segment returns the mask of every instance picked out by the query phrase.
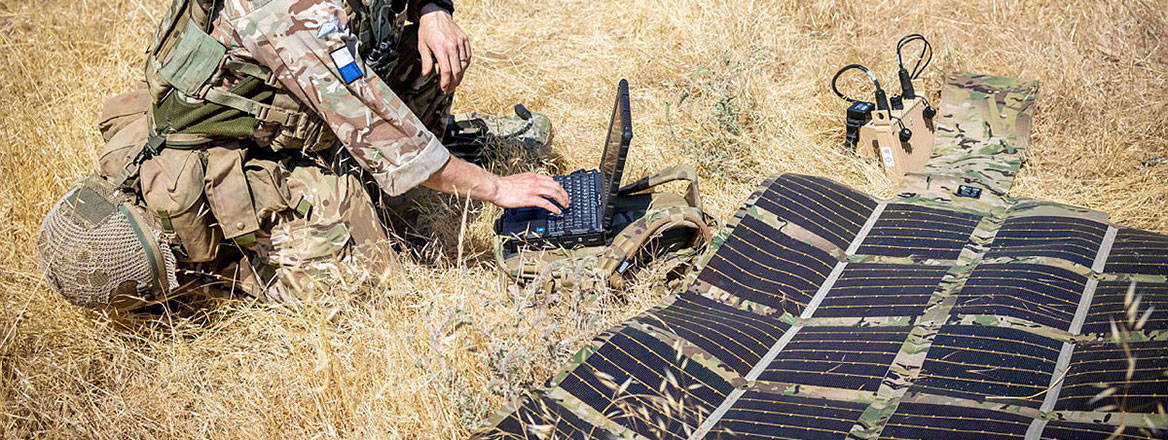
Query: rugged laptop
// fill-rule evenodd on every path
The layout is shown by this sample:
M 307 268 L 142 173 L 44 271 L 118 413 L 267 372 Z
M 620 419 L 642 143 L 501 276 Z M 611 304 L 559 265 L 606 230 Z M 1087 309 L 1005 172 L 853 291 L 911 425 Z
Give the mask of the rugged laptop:
M 565 247 L 605 245 L 610 238 L 614 206 L 632 136 L 628 83 L 623 78 L 618 85 L 618 91 L 600 164 L 599 170 L 579 170 L 567 175 L 552 177 L 564 187 L 572 202 L 559 216 L 539 207 L 507 209 L 496 223 L 496 234 L 503 235 L 530 246 L 543 247 Z

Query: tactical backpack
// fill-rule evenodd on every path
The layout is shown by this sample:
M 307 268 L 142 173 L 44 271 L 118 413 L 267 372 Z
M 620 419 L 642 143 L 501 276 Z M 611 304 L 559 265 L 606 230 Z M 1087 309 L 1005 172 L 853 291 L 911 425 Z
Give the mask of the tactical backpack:
M 605 286 L 620 287 L 631 269 L 641 268 L 652 261 L 663 261 L 670 265 L 667 278 L 676 279 L 683 275 L 695 257 L 703 251 L 715 228 L 715 220 L 702 210 L 696 172 L 692 165 L 680 165 L 669 168 L 625 186 L 619 190 L 611 229 L 612 239 L 604 246 L 545 249 L 526 247 L 507 237 L 495 236 L 494 247 L 497 263 L 506 274 L 520 284 L 537 286 L 544 289 L 569 288 L 591 289 Z M 684 196 L 668 192 L 650 190 L 672 181 L 688 181 Z

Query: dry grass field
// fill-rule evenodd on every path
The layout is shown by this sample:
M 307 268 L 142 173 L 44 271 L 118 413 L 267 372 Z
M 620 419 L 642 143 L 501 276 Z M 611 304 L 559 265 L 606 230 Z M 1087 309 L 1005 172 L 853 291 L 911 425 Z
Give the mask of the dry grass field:
M 597 332 L 658 302 L 667 292 L 649 275 L 625 291 L 536 293 L 510 286 L 491 266 L 489 225 L 498 209 L 471 203 L 465 234 L 459 234 L 463 205 L 437 197 L 422 226 L 433 238 L 432 252 L 401 256 L 388 274 L 337 286 L 321 300 L 295 308 L 264 305 L 244 300 L 220 301 L 198 312 L 121 323 L 69 305 L 46 287 L 36 269 L 33 238 L 44 212 L 75 179 L 93 169 L 100 138 L 94 125 L 102 98 L 126 90 L 141 73 L 144 47 L 167 0 L 0 0 L 0 337 L 0 438 L 464 438 L 504 403 L 544 380 Z M 629 174 L 637 175 L 687 160 L 700 166 L 708 209 L 723 220 L 766 175 L 788 171 L 828 176 L 866 191 L 887 196 L 893 187 L 876 165 L 842 150 L 844 104 L 829 92 L 827 82 L 838 67 L 856 61 L 874 68 L 886 83 L 894 84 L 895 43 L 902 34 L 919 31 L 931 39 L 937 55 L 918 88 L 935 97 L 945 72 L 963 70 L 1040 79 L 1031 160 L 1018 178 L 1015 193 L 1108 211 L 1119 224 L 1168 233 L 1168 4 L 1165 0 L 961 1 L 887 1 L 645 0 L 637 2 L 469 0 L 458 2 L 457 19 L 472 38 L 477 57 L 455 103 L 456 111 L 504 112 L 516 101 L 548 114 L 557 125 L 556 147 L 571 169 L 595 164 L 617 78 L 630 79 L 636 133 Z

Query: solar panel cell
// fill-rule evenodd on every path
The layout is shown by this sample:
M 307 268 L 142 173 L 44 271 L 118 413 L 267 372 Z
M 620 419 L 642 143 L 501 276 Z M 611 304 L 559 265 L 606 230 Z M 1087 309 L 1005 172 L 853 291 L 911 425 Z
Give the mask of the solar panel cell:
M 1121 273 L 1130 273 L 1160 275 L 1168 275 L 1168 236 L 1145 231 L 1130 229 L 1121 229 L 1118 233 L 1112 248 L 1104 272 Z
M 650 438 L 683 439 L 687 437 L 686 430 L 695 428 L 703 416 L 719 404 L 733 387 L 719 376 L 696 363 L 688 361 L 671 347 L 647 334 L 631 328 L 624 328 L 574 370 L 560 383 L 560 387 L 617 423 Z
M 1168 330 L 1168 284 L 1136 283 L 1130 302 L 1127 297 L 1131 282 L 1103 282 L 1098 285 L 1081 333 L 1111 333 L 1111 322 L 1115 321 L 1117 330 L 1132 330 L 1143 317 L 1143 313 L 1150 313 L 1139 330 L 1146 331 L 1161 331 Z M 1138 297 L 1139 301 L 1138 310 L 1131 308 Z
M 647 324 L 666 328 L 714 356 L 741 375 L 745 375 L 762 357 L 789 326 L 781 321 L 760 316 L 722 304 L 694 293 L 687 293 L 682 295 L 670 306 L 635 319 Z
M 1069 327 L 1086 284 L 1086 278 L 1068 270 L 1049 266 L 1013 263 L 1009 264 L 984 264 L 975 269 L 958 295 L 954 314 L 981 314 L 1011 316 L 1066 331 Z
M 852 263 L 847 265 L 815 312 L 816 317 L 916 316 L 922 312 L 940 281 L 949 268 L 940 266 L 871 264 Z
M 868 405 L 857 403 L 748 391 L 741 397 L 736 405 L 727 412 L 706 438 L 711 439 L 739 439 L 743 440 L 766 439 L 807 439 L 844 438 Z
M 884 211 L 858 249 L 857 254 L 902 257 L 925 258 L 947 260 L 956 259 L 980 220 L 978 216 L 951 211 L 904 204 L 890 204 Z
M 498 439 L 519 440 L 551 438 L 576 440 L 593 439 L 609 440 L 619 438 L 615 435 L 582 420 L 555 400 L 545 397 L 540 397 L 536 400 L 528 400 L 514 412 L 510 414 L 492 429 L 484 433 L 485 439 Z
M 711 259 L 699 275 L 699 279 L 739 297 L 796 315 L 800 313 L 833 268 L 836 260 L 822 250 L 787 236 L 758 219 L 745 217 Z
M 1106 406 L 1115 405 L 1118 411 L 1141 413 L 1152 413 L 1168 399 L 1168 389 L 1165 385 L 1164 375 L 1168 368 L 1168 352 L 1160 341 L 1130 343 L 1127 348 L 1110 342 L 1085 344 L 1075 347 L 1056 409 L 1088 411 Z M 1129 365 L 1129 359 L 1135 363 Z M 1126 377 L 1130 371 L 1131 378 Z
M 762 374 L 759 380 L 830 387 L 864 391 L 876 391 L 896 354 L 907 339 L 910 327 L 807 327 L 800 330 Z
M 1032 419 L 1015 414 L 972 407 L 901 402 L 881 433 L 880 439 L 897 440 L 917 439 L 926 440 L 949 438 L 992 439 L 1023 439 Z
M 1041 436 L 1041 440 L 1162 440 L 1168 437 L 1168 432 L 1162 430 L 1158 431 L 1144 428 L 1130 427 L 1122 428 L 1104 425 L 1058 421 L 1049 421 Z
M 796 224 L 812 232 L 842 248 L 846 248 L 859 231 L 877 204 L 873 199 L 866 195 L 824 178 L 791 174 L 785 174 L 763 193 L 756 205 L 776 215 L 780 218 Z
M 1040 216 L 1009 218 L 999 230 L 986 258 L 1043 256 L 1067 260 L 1086 267 L 1091 267 L 1107 229 L 1108 225 L 1085 219 L 1066 217 Z
M 965 325 L 950 325 L 942 328 L 936 336 L 924 362 L 919 376 L 912 390 L 979 400 L 990 398 L 1038 408 L 1048 386 L 1061 345 L 1059 341 L 1012 328 Z

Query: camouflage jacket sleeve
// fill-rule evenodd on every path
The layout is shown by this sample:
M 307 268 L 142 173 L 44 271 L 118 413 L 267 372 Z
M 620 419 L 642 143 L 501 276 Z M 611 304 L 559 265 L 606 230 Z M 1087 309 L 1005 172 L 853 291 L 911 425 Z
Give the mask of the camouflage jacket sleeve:
M 409 10 L 409 19 L 416 23 L 420 18 L 420 13 L 423 7 L 429 5 L 433 5 L 453 14 L 454 10 L 454 5 L 452 0 L 410 0 L 408 4 Z
M 349 28 L 342 0 L 227 0 L 223 10 L 224 17 L 233 29 L 235 40 L 257 60 L 272 69 L 282 84 L 320 114 L 359 163 L 373 175 L 383 191 L 391 195 L 398 195 L 418 185 L 447 162 L 451 154 L 379 77 L 368 74 L 363 61 L 356 57 L 356 37 Z M 354 57 L 361 76 L 346 83 L 337 63 L 346 63 L 346 56 Z

